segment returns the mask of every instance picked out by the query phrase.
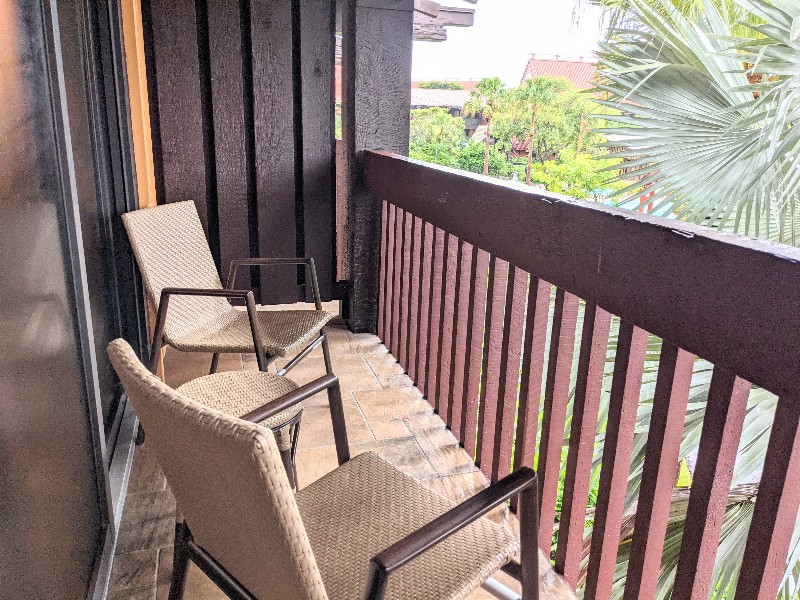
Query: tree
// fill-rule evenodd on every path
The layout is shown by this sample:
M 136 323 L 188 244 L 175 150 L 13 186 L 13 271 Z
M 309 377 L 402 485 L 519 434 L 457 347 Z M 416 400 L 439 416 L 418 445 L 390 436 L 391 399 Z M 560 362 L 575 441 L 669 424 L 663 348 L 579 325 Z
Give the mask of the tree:
M 601 46 L 600 89 L 609 96 L 600 103 L 623 111 L 604 117 L 614 125 L 601 131 L 624 138 L 627 149 L 616 154 L 642 179 L 634 185 L 650 184 L 656 211 L 671 213 L 676 218 L 716 228 L 800 245 L 800 139 L 798 124 L 800 117 L 800 71 L 795 57 L 798 51 L 796 23 L 800 22 L 800 3 L 795 0 L 737 0 L 733 11 L 729 0 L 684 1 L 680 0 L 625 0 L 617 2 L 608 41 Z M 733 598 L 758 486 L 746 494 L 739 493 L 745 480 L 762 466 L 770 429 L 760 424 L 773 422 L 777 398 L 756 386 L 751 392 L 714 570 L 713 598 Z M 697 449 L 706 408 L 712 364 L 696 361 L 681 450 L 684 457 Z M 670 597 L 687 514 L 673 510 L 659 576 L 658 598 Z M 633 510 L 641 481 L 645 450 L 642 435 L 649 427 L 649 411 L 653 390 L 643 393 L 636 429 L 635 453 L 628 485 L 627 508 Z M 800 520 L 795 524 L 787 569 L 779 599 L 796 598 L 800 584 Z M 614 589 L 622 589 L 630 546 L 621 541 Z M 636 207 L 640 201 L 633 185 L 620 192 L 627 198 L 622 206 Z M 744 13 L 750 13 L 744 23 L 735 20 Z M 615 347 L 616 335 L 612 333 L 610 347 Z
M 420 89 L 433 89 L 456 90 L 464 90 L 465 88 L 460 82 L 456 82 L 429 81 L 431 82 L 422 82 L 418 85 Z
M 458 152 L 456 159 L 455 166 L 460 169 L 472 172 L 487 174 L 496 177 L 507 177 L 510 173 L 510 167 L 507 162 L 505 155 L 495 148 L 491 146 L 488 158 L 488 170 L 486 166 L 486 156 L 484 151 L 485 145 L 478 142 L 470 142 Z
M 558 101 L 559 97 L 569 90 L 570 84 L 566 79 L 553 77 L 536 77 L 527 79 L 514 91 L 514 101 L 527 114 L 529 121 L 529 129 L 526 138 L 528 148 L 527 153 L 526 184 L 531 185 L 531 170 L 533 159 L 537 118 L 538 114 L 550 108 Z
M 410 157 L 447 166 L 455 166 L 457 152 L 466 144 L 464 119 L 451 116 L 446 109 L 440 108 L 428 108 L 411 110 L 410 135 Z
M 489 169 L 491 138 L 491 125 L 493 117 L 503 109 L 508 104 L 508 93 L 499 77 L 490 77 L 482 80 L 476 85 L 476 89 L 472 92 L 464 108 L 466 114 L 472 116 L 482 116 L 487 122 L 486 136 L 484 142 L 484 152 L 483 175 L 489 175 Z

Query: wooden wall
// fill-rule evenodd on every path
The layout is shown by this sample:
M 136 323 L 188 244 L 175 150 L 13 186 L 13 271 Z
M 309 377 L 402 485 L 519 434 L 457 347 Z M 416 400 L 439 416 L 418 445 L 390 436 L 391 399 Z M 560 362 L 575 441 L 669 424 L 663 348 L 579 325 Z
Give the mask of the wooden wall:
M 329 0 L 141 0 L 153 151 L 155 190 L 159 203 L 194 199 L 224 280 L 231 259 L 245 257 L 314 256 L 324 300 L 332 298 L 335 273 L 334 152 L 333 81 L 335 2 Z M 307 296 L 305 275 L 292 267 L 253 271 L 251 285 L 260 292 L 261 303 L 292 302 Z M 247 286 L 245 271 L 237 287 Z

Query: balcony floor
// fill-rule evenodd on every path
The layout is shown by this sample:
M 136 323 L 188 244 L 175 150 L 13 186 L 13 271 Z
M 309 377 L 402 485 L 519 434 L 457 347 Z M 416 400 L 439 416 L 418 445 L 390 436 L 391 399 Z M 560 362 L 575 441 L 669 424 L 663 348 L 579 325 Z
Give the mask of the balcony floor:
M 488 480 L 477 468 L 376 335 L 351 333 L 344 325 L 334 323 L 326 329 L 330 342 L 334 370 L 341 380 L 351 453 L 375 452 L 405 472 L 456 502 L 466 499 L 488 485 Z M 146 443 L 136 451 L 123 513 L 108 597 L 115 600 L 167 599 L 171 574 L 175 502 L 157 463 Z M 336 467 L 337 463 L 325 392 L 305 401 L 297 457 L 299 487 L 306 486 Z M 181 353 L 168 350 L 165 359 L 166 381 L 174 387 L 207 372 L 211 355 Z M 193 566 L 189 576 L 185 596 L 186 600 L 223 600 L 227 597 L 213 585 L 200 570 Z M 540 570 L 542 598 L 574 598 L 559 576 L 545 562 Z M 288 374 L 299 384 L 307 383 L 325 372 L 319 347 Z M 219 370 L 256 369 L 255 356 L 222 355 Z M 510 587 L 518 589 L 516 582 L 500 573 L 495 577 Z M 479 589 L 469 600 L 485 600 L 493 597 Z M 498 509 L 490 518 L 516 520 Z M 282 362 L 277 360 L 271 368 L 279 368 Z

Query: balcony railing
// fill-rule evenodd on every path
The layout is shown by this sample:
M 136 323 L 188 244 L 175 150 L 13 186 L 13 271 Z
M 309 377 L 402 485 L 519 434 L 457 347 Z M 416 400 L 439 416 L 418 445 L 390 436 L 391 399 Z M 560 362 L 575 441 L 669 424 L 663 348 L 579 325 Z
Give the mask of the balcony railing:
M 494 481 L 521 465 L 536 465 L 540 483 L 540 546 L 548 551 L 557 526 L 556 567 L 574 587 L 579 583 L 584 546 L 589 546 L 585 598 L 609 598 L 614 574 L 648 341 L 652 335 L 662 340 L 624 598 L 654 598 L 657 583 L 696 356 L 714 364 L 704 421 L 680 553 L 673 598 L 708 598 L 751 383 L 779 396 L 745 551 L 747 565 L 738 579 L 736 599 L 774 598 L 781 582 L 800 500 L 800 251 L 669 220 L 582 203 L 428 165 L 386 153 L 371 152 L 364 163 L 366 184 L 383 203 L 378 333 L 484 473 Z M 603 454 L 592 536 L 583 540 L 595 448 L 601 442 Z M 597 432 L 607 354 L 614 357 L 606 427 L 602 437 Z M 560 518 L 555 522 L 563 447 L 568 448 Z M 609 330 L 618 327 L 616 346 L 609 353 Z

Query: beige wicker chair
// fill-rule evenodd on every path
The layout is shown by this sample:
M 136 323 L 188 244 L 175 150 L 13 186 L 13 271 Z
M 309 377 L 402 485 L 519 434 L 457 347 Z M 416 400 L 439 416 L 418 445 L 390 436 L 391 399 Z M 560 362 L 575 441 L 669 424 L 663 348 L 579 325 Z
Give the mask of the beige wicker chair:
M 149 299 L 158 311 L 149 365 L 154 369 L 163 342 L 180 351 L 213 353 L 211 373 L 216 371 L 220 353 L 256 353 L 260 371 L 266 371 L 271 360 L 300 352 L 278 374 L 285 374 L 317 346 L 322 343 L 327 372 L 331 373 L 329 349 L 322 329 L 333 316 L 322 310 L 321 301 L 313 259 L 293 258 L 237 259 L 231 263 L 226 288 L 222 287 L 194 202 L 183 201 L 130 212 L 122 216 L 144 283 Z M 268 267 L 291 265 L 305 265 L 310 271 L 316 310 L 257 311 L 252 291 L 233 289 L 238 267 L 253 265 Z M 246 301 L 246 311 L 236 310 L 229 301 L 232 297 Z
M 196 403 L 165 385 L 143 367 L 127 343 L 119 339 L 109 344 L 108 353 L 128 395 L 148 432 L 148 442 L 152 445 L 185 520 L 177 525 L 170 600 L 182 599 L 189 559 L 195 562 L 230 598 L 253 600 L 354 600 L 360 597 L 401 600 L 463 598 L 491 578 L 492 572 L 504 567 L 522 580 L 524 600 L 538 598 L 537 497 L 535 473 L 523 468 L 457 507 L 371 453 L 363 454 L 347 462 L 346 451 L 339 454 L 341 467 L 294 495 L 281 463 L 273 436 L 268 429 Z M 514 562 L 520 541 L 510 528 L 482 518 L 489 510 L 516 495 L 520 496 L 521 562 Z M 297 397 L 290 397 L 278 402 L 273 411 L 285 410 Z

